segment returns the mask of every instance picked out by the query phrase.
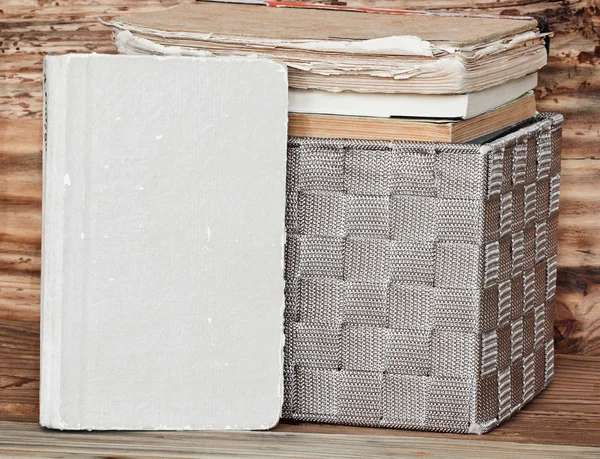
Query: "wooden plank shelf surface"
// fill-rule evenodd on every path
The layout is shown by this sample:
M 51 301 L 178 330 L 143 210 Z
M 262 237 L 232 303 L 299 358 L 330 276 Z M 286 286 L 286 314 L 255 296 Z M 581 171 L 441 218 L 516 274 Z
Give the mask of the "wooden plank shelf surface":
M 229 457 L 234 458 L 346 458 L 411 458 L 423 456 L 429 458 L 441 458 L 458 457 L 466 459 L 523 458 L 589 458 L 600 457 L 597 447 L 533 444 L 520 444 L 507 441 L 473 441 L 466 437 L 458 438 L 447 438 L 443 436 L 392 436 L 282 432 L 170 432 L 166 433 L 138 432 L 52 432 L 29 423 L 0 422 L 0 454 L 15 457 L 96 457 L 122 458 L 126 457 L 147 458 Z
M 0 421 L 0 456 L 31 455 L 53 457 L 72 455 L 87 457 L 227 457 L 302 458 L 404 457 L 521 458 L 600 458 L 600 357 L 557 356 L 555 378 L 550 386 L 513 418 L 491 432 L 482 436 L 434 433 L 391 429 L 368 428 L 304 423 L 281 423 L 272 431 L 262 432 L 67 432 L 44 429 L 35 422 Z M 29 401 L 33 404 L 37 402 L 37 393 L 30 392 L 29 399 L 23 398 L 14 401 L 11 409 L 18 410 L 21 403 Z M 26 413 L 28 421 L 37 420 L 37 409 Z M 6 388 L 2 398 L 10 399 Z

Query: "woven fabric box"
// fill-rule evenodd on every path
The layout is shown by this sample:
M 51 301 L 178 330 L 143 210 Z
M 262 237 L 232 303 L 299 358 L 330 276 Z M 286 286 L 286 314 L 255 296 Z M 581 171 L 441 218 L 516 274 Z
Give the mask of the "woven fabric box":
M 511 416 L 549 384 L 553 376 L 553 334 L 562 116 L 543 113 L 530 125 L 484 145 L 290 138 L 288 145 L 285 347 L 285 398 L 282 417 L 295 420 L 483 434 Z

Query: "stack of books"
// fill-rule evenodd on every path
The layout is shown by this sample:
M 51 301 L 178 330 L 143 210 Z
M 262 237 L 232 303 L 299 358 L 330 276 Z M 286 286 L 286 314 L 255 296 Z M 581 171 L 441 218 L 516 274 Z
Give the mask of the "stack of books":
M 278 3 L 240 4 L 201 1 L 160 11 L 106 19 L 121 55 L 47 56 L 44 66 L 44 166 L 42 246 L 40 423 L 58 429 L 267 429 L 282 416 L 288 419 L 482 434 L 507 419 L 550 382 L 553 372 L 553 326 L 562 117 L 536 114 L 534 95 L 538 71 L 546 62 L 545 34 L 532 18 L 475 16 Z
M 176 6 L 160 12 L 139 13 L 101 20 L 113 28 L 114 42 L 120 53 L 207 56 L 259 56 L 287 64 L 289 88 L 289 136 L 383 140 L 438 141 L 460 143 L 484 139 L 530 118 L 535 114 L 534 89 L 537 83 L 537 71 L 546 64 L 545 33 L 540 32 L 537 20 L 525 17 L 505 17 L 326 6 L 286 3 L 237 4 L 200 1 Z

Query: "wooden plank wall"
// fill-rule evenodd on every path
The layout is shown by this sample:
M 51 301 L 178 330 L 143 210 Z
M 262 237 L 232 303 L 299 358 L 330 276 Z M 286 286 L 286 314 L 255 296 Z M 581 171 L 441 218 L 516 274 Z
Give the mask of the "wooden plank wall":
M 43 55 L 48 53 L 87 52 L 113 53 L 110 32 L 96 21 L 95 17 L 126 12 L 159 9 L 177 3 L 171 0 L 139 0 L 135 1 L 101 0 L 90 2 L 83 0 L 0 0 L 0 419 L 37 420 L 37 395 L 39 388 L 39 292 L 40 270 L 42 68 Z M 536 15 L 547 16 L 555 35 L 552 41 L 549 66 L 541 72 L 537 94 L 539 110 L 562 112 L 565 116 L 559 240 L 558 307 L 555 334 L 558 353 L 600 355 L 600 200 L 600 33 L 600 0 L 574 0 L 552 1 L 527 0 L 348 0 L 348 4 L 362 6 Z

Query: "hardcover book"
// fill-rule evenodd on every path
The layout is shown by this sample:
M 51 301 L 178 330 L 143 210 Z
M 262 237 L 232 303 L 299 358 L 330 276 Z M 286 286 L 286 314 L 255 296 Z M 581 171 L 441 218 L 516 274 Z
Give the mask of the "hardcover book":
M 524 17 L 499 17 L 368 9 L 357 9 L 275 2 L 258 5 L 206 2 L 177 5 L 161 11 L 136 13 L 102 20 L 114 29 L 114 41 L 120 53 L 179 53 L 222 56 L 256 55 L 280 60 L 289 67 L 289 87 L 297 89 L 316 89 L 336 92 L 450 94 L 464 94 L 483 90 L 534 73 L 546 64 L 547 56 L 543 36 L 535 19 Z
M 61 429 L 265 429 L 278 423 L 283 395 L 283 263 L 287 89 L 285 68 L 273 62 L 254 58 L 213 58 L 95 55 L 46 56 L 45 63 L 45 140 L 43 162 L 43 225 L 41 303 L 41 364 L 40 421 L 43 426 Z

